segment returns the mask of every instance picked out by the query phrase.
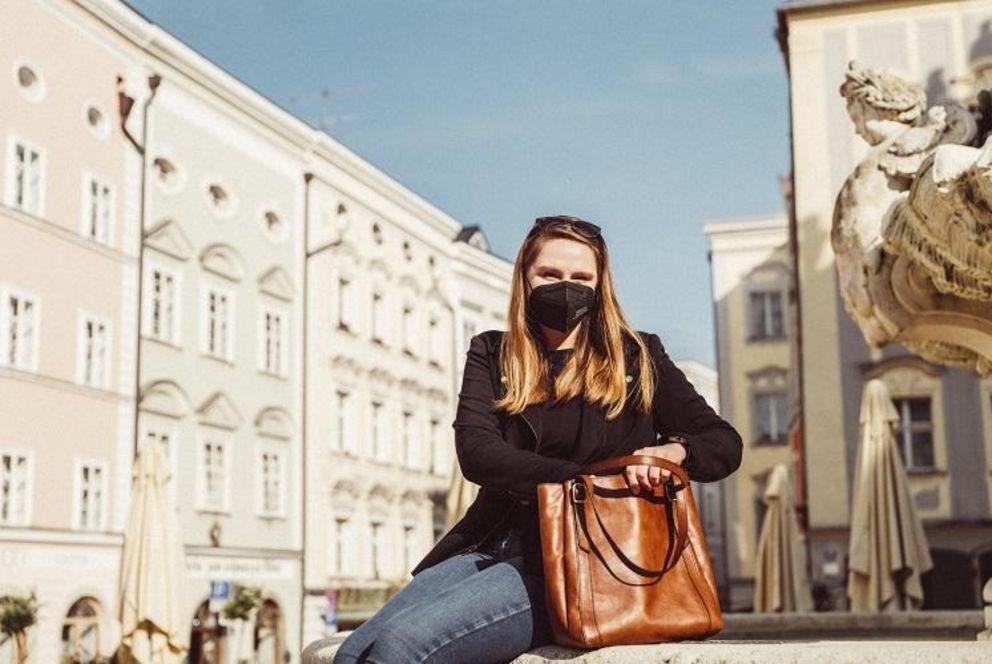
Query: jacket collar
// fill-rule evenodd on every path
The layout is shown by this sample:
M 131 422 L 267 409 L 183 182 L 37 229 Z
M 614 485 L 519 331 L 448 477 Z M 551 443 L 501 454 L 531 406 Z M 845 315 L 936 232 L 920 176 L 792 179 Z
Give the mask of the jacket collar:
M 587 404 L 581 409 L 580 432 L 580 447 L 576 450 L 579 463 L 584 463 L 592 457 L 602 445 L 606 432 L 606 422 L 604 409 L 598 405 Z M 531 403 L 518 415 L 525 421 L 534 437 L 534 451 L 539 448 L 542 432 L 543 404 Z M 624 356 L 628 385 L 639 378 L 638 365 L 635 361 L 638 346 L 630 339 L 624 336 Z M 505 393 L 505 384 L 500 369 L 500 359 L 499 355 L 503 331 L 498 332 L 491 347 L 492 357 L 492 366 L 499 377 L 498 382 L 499 388 L 498 397 Z

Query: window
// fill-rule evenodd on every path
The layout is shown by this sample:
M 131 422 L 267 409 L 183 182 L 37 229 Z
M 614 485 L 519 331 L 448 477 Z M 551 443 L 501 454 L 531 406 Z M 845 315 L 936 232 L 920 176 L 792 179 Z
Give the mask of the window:
M 402 413 L 402 419 L 403 463 L 409 468 L 416 468 L 419 464 L 419 440 L 417 440 L 414 415 L 412 411 L 404 410 Z
M 893 398 L 893 403 L 899 415 L 895 433 L 895 441 L 902 460 L 907 470 L 928 470 L 934 468 L 933 422 L 931 416 L 931 399 L 927 397 L 912 397 L 908 398 Z
M 784 336 L 783 299 L 783 291 L 751 291 L 750 296 L 751 338 L 756 339 L 776 338 Z
M 403 571 L 406 572 L 412 569 L 416 550 L 415 529 L 414 525 L 403 525 Z
M 25 454 L 11 451 L 0 451 L 0 525 L 9 526 L 25 526 L 30 524 L 30 502 L 32 466 L 30 457 Z
M 162 267 L 153 266 L 150 270 L 147 288 L 145 314 L 145 333 L 153 338 L 175 344 L 180 343 L 179 324 L 179 280 L 176 274 Z
M 105 320 L 92 315 L 83 313 L 80 317 L 80 331 L 78 364 L 78 382 L 88 386 L 105 389 L 109 386 L 109 323 Z
M 378 291 L 374 291 L 372 297 L 372 308 L 371 312 L 372 318 L 372 341 L 384 346 L 386 342 L 386 315 L 384 295 Z
M 440 368 L 442 355 L 441 350 L 441 340 L 439 320 L 436 315 L 431 315 L 428 320 L 427 339 L 428 362 Z
M 101 461 L 85 461 L 81 460 L 76 462 L 76 506 L 73 527 L 80 530 L 100 530 L 104 528 L 104 524 L 106 485 L 106 475 L 104 465 Z
M 340 277 L 338 280 L 338 297 L 337 301 L 338 321 L 338 328 L 346 331 L 355 332 L 353 305 L 354 305 L 354 287 L 350 278 Z
M 372 408 L 373 431 L 372 442 L 372 451 L 371 455 L 373 459 L 383 461 L 389 461 L 388 439 L 389 433 L 388 413 L 384 403 L 380 401 L 372 401 Z
M 347 563 L 347 550 L 345 545 L 348 540 L 349 520 L 344 517 L 338 517 L 334 519 L 332 527 L 331 566 L 331 575 L 338 576 L 342 576 L 352 571 Z
M 272 309 L 262 308 L 260 321 L 261 329 L 260 333 L 261 345 L 260 352 L 261 370 L 272 375 L 285 377 L 288 373 L 288 364 L 287 323 L 285 314 Z
M 269 239 L 274 242 L 281 241 L 286 238 L 288 227 L 279 214 L 273 210 L 267 210 L 263 212 L 262 218 L 263 226 Z
M 754 399 L 756 423 L 756 444 L 785 444 L 788 439 L 788 400 L 785 392 L 766 392 L 754 394 Z
M 0 352 L 2 352 L 1 365 L 28 371 L 37 370 L 38 318 L 39 301 L 31 295 L 11 289 L 3 289 L 2 293 L 3 301 L 0 313 Z
M 83 184 L 83 195 L 81 229 L 84 237 L 103 244 L 109 244 L 112 218 L 113 202 L 112 190 L 110 186 L 92 174 L 85 174 Z
M 384 567 L 383 560 L 385 552 L 384 532 L 384 524 L 381 522 L 374 521 L 370 523 L 370 560 L 372 567 L 372 578 L 379 579 L 383 577 Z
M 172 160 L 164 156 L 157 156 L 152 161 L 152 167 L 155 178 L 153 179 L 161 189 L 167 193 L 173 193 L 179 190 L 182 186 L 184 182 L 184 175 Z
M 103 139 L 109 135 L 109 123 L 105 115 L 100 108 L 90 101 L 83 106 L 83 116 L 87 127 L 96 138 Z
M 175 455 L 176 451 L 176 436 L 175 431 L 158 423 L 151 424 L 141 421 L 141 437 L 145 445 L 157 444 L 160 448 L 171 472 L 171 478 L 167 485 L 174 497 L 179 478 L 177 472 Z M 143 412 L 142 417 L 147 417 Z
M 405 354 L 412 356 L 416 354 L 415 345 L 416 347 L 416 326 L 414 310 L 412 305 L 408 303 L 404 303 L 402 309 L 402 315 L 401 326 L 403 337 L 403 350 Z
M 237 206 L 235 198 L 230 191 L 224 185 L 214 182 L 208 184 L 205 189 L 209 206 L 216 215 L 220 218 L 228 218 L 232 216 Z
M 9 142 L 8 155 L 6 200 L 10 206 L 28 214 L 39 216 L 43 215 L 45 159 L 43 151 L 38 147 L 22 139 L 12 138 Z
M 270 448 L 259 449 L 257 460 L 258 486 L 257 496 L 258 498 L 257 509 L 259 516 L 274 517 L 284 516 L 285 508 L 285 487 L 283 458 L 280 451 Z
M 31 102 L 38 102 L 43 98 L 45 91 L 45 85 L 37 67 L 32 64 L 24 62 L 20 62 L 16 64 L 15 75 L 16 81 L 22 95 Z
M 85 597 L 75 602 L 69 610 L 62 627 L 62 662 L 77 664 L 92 664 L 105 661 L 101 655 L 101 630 L 102 614 L 99 602 L 93 598 Z
M 435 474 L 441 474 L 443 471 L 442 460 L 440 457 L 439 433 L 440 435 L 440 420 L 435 417 L 431 417 L 429 427 L 429 448 L 430 446 L 429 457 L 431 466 L 430 471 Z
M 348 391 L 339 388 L 336 392 L 337 424 L 337 433 L 335 445 L 335 450 L 354 453 L 356 451 L 357 439 L 355 432 L 356 417 L 352 407 L 353 399 Z
M 203 292 L 202 311 L 202 351 L 208 356 L 227 361 L 233 361 L 234 294 L 215 287 L 206 287 Z
M 215 440 L 203 440 L 201 447 L 200 470 L 200 485 L 199 508 L 204 511 L 228 511 L 228 463 L 226 446 L 223 442 Z

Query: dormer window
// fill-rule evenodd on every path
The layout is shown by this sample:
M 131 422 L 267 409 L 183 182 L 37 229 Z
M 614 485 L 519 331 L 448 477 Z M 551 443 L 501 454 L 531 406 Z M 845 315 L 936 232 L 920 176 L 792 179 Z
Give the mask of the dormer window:
M 182 183 L 182 179 L 181 174 L 175 163 L 166 157 L 161 155 L 154 158 L 152 162 L 152 167 L 155 179 L 158 185 L 165 191 L 169 193 L 177 191 Z
M 229 199 L 227 192 L 221 186 L 214 184 L 208 188 L 209 193 L 213 201 L 215 206 L 221 207 L 227 203 Z
M 40 101 L 44 94 L 44 83 L 37 69 L 32 65 L 25 63 L 21 63 L 15 69 L 15 74 L 18 87 L 26 99 L 33 102 Z
M 206 190 L 209 203 L 216 214 L 221 217 L 227 217 L 233 214 L 235 205 L 232 193 L 224 186 L 218 183 L 214 182 L 208 185 Z
M 263 213 L 263 224 L 266 232 L 270 240 L 277 241 L 284 239 L 287 228 L 285 223 L 279 215 L 274 210 L 268 210 Z
M 100 109 L 93 104 L 87 104 L 84 109 L 84 116 L 86 124 L 90 131 L 98 138 L 103 139 L 109 134 L 109 124 L 106 117 Z

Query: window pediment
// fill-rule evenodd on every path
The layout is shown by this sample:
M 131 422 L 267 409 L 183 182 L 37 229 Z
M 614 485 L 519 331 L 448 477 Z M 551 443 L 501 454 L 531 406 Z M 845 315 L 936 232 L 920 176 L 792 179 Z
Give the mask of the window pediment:
M 289 275 L 279 266 L 273 266 L 259 277 L 258 281 L 259 291 L 281 300 L 287 301 L 292 301 L 295 295 L 295 288 Z
M 151 383 L 142 389 L 138 407 L 141 412 L 147 412 L 177 419 L 181 418 L 188 414 L 191 409 L 189 399 L 183 390 L 173 381 L 164 380 Z
M 188 260 L 193 254 L 193 246 L 181 229 L 177 222 L 171 219 L 162 220 L 145 232 L 144 239 L 145 246 L 182 261 Z
M 256 417 L 254 423 L 257 433 L 261 436 L 285 440 L 291 439 L 293 435 L 293 430 L 292 419 L 288 412 L 281 408 L 277 407 L 270 407 L 262 410 Z
M 200 424 L 211 426 L 227 430 L 236 430 L 241 423 L 242 418 L 230 398 L 221 392 L 216 392 L 197 409 L 198 420 Z
M 227 245 L 216 244 L 208 247 L 200 254 L 200 262 L 203 269 L 233 282 L 240 282 L 244 276 L 243 261 L 236 251 Z

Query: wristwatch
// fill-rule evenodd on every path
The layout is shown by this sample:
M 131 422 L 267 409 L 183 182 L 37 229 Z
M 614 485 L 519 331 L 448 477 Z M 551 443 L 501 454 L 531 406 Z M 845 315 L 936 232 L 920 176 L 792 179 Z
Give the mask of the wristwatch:
M 685 465 L 689 460 L 691 456 L 692 450 L 686 439 L 685 435 L 680 433 L 676 433 L 667 435 L 665 440 L 669 443 L 676 443 L 681 445 L 685 451 L 685 456 L 680 465 Z

